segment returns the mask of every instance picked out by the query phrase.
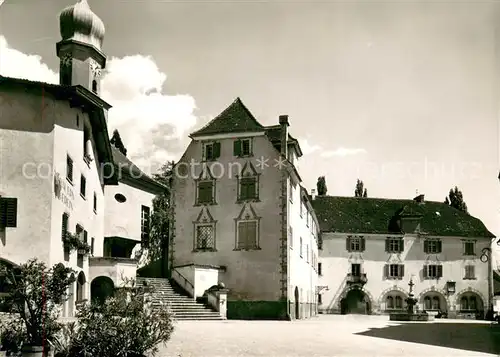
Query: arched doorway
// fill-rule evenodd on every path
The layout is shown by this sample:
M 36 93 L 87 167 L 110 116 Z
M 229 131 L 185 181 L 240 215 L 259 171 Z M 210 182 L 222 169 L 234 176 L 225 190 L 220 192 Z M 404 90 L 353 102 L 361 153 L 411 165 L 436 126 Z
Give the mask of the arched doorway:
M 85 287 L 86 281 L 85 274 L 82 272 L 81 271 L 78 275 L 76 287 L 76 302 L 80 302 L 84 300 L 85 298 Z
M 295 318 L 298 319 L 300 318 L 300 306 L 299 291 L 298 287 L 295 287 L 294 293 L 295 305 Z
M 355 288 L 348 291 L 344 298 L 340 301 L 341 309 L 341 314 L 371 314 L 371 305 L 370 300 L 366 294 L 360 289 Z
M 101 276 L 92 280 L 91 285 L 91 302 L 102 303 L 109 297 L 113 296 L 115 287 L 113 281 L 109 277 Z

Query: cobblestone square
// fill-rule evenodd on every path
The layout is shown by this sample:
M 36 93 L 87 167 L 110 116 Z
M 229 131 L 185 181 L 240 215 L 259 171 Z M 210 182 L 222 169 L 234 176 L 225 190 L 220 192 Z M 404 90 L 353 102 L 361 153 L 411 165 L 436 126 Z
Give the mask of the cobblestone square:
M 268 321 L 186 321 L 178 322 L 173 337 L 166 347 L 162 347 L 160 357 L 179 357 L 254 356 L 361 356 L 365 357 L 370 356 L 427 356 L 455 356 L 498 356 L 500 352 L 500 327 L 491 325 L 486 322 L 450 320 L 438 320 L 427 323 L 394 323 L 388 321 L 388 316 L 334 315 L 324 315 L 309 320 L 288 322 Z

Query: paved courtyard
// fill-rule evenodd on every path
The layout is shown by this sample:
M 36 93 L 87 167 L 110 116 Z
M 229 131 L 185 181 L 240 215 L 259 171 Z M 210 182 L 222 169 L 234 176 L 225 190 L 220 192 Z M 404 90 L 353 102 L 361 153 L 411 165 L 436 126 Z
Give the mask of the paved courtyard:
M 160 357 L 264 356 L 268 357 L 281 356 L 285 357 L 296 356 L 364 356 L 427 356 L 455 356 L 500 356 L 500 326 L 492 327 L 487 323 L 472 321 L 448 320 L 438 320 L 428 323 L 408 323 L 402 324 L 389 322 L 387 316 L 356 316 L 324 315 L 310 320 L 289 322 L 267 321 L 186 321 L 177 322 L 175 332 L 167 346 L 161 349 Z

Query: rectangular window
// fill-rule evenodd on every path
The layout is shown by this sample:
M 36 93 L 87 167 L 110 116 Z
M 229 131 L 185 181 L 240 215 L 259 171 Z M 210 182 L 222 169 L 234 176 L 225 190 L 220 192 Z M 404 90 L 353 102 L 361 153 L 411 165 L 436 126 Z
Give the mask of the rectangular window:
M 65 239 L 68 231 L 69 215 L 66 213 L 65 212 L 62 216 L 62 223 L 61 240 L 64 241 Z
M 300 257 L 303 257 L 303 250 L 302 237 L 300 237 L 299 242 L 300 246 L 299 251 Z
M 290 248 L 293 248 L 293 229 L 290 225 L 289 230 L 289 236 Z
M 84 159 L 88 159 L 90 155 L 89 149 L 90 143 L 90 131 L 86 125 L 84 128 L 83 135 L 84 133 L 83 146 Z
M 214 185 L 213 181 L 200 181 L 202 182 L 198 182 L 198 198 L 197 203 L 200 204 L 210 204 L 214 203 Z
M 209 143 L 203 143 L 203 151 L 202 155 L 203 161 L 213 161 L 220 157 L 220 152 L 221 146 L 219 142 L 213 142 Z
M 321 305 L 322 303 L 322 294 L 318 294 L 318 304 Z
M 80 194 L 84 199 L 86 196 L 86 178 L 82 175 L 81 174 L 80 187 Z
M 94 191 L 93 200 L 93 209 L 94 213 L 97 213 L 97 196 L 95 192 Z
M 290 180 L 289 187 L 289 198 L 290 202 L 294 203 L 293 202 L 293 191 L 294 191 L 292 182 Z
M 90 252 L 93 257 L 94 253 L 95 239 L 93 236 L 91 239 Z
M 306 244 L 306 250 L 305 248 L 306 256 L 306 262 L 309 263 L 309 246 L 310 245 Z
M 213 225 L 198 225 L 196 228 L 196 245 L 195 250 L 202 250 L 200 251 L 209 250 L 215 250 L 215 234 Z
M 253 154 L 252 149 L 252 140 L 250 139 L 238 139 L 234 141 L 233 146 L 233 152 L 234 156 L 241 157 L 250 156 Z
M 73 161 L 69 155 L 67 155 L 66 175 L 67 180 L 71 183 L 73 182 Z
M 385 274 L 387 279 L 402 279 L 404 276 L 404 265 L 400 264 L 387 264 L 385 267 L 386 271 Z
M 361 275 L 361 264 L 351 264 L 351 275 L 355 277 L 360 277 Z
M 317 265 L 318 269 L 317 267 L 318 275 L 322 275 L 322 264 L 320 261 Z
M 237 248 L 247 250 L 258 249 L 257 233 L 257 221 L 239 221 L 238 224 L 238 231 Z
M 258 197 L 257 182 L 257 177 L 245 177 L 240 179 L 240 195 L 239 200 L 257 199 Z
M 475 241 L 464 241 L 463 244 L 463 255 L 470 256 L 476 255 L 475 254 Z
M 78 237 L 82 242 L 83 240 L 84 228 L 80 225 L 76 225 L 76 229 L 75 232 Z
M 142 205 L 144 206 L 141 206 L 141 242 L 145 244 L 147 246 L 149 241 L 150 229 L 150 208 L 146 206 Z
M 356 236 L 349 236 L 346 240 L 346 247 L 347 251 L 352 252 L 363 252 L 365 249 L 365 239 L 364 237 Z
M 391 253 L 399 253 L 403 252 L 404 248 L 404 242 L 402 238 L 396 238 L 388 237 L 386 240 L 386 252 Z
M 17 227 L 17 216 L 18 206 L 17 202 L 18 202 L 17 198 L 0 197 L 0 227 L 4 227 L 13 228 Z
M 464 280 L 471 280 L 475 279 L 475 266 L 473 265 L 469 265 L 465 266 L 465 273 Z
M 442 269 L 442 265 L 426 265 L 428 266 L 424 266 L 424 278 L 429 279 L 438 279 L 442 277 L 443 275 Z
M 437 239 L 426 239 L 424 242 L 424 253 L 429 254 L 440 254 L 442 251 L 442 245 L 441 240 Z
M 300 206 L 300 217 L 303 217 L 304 206 L 302 202 L 302 201 L 301 199 Z

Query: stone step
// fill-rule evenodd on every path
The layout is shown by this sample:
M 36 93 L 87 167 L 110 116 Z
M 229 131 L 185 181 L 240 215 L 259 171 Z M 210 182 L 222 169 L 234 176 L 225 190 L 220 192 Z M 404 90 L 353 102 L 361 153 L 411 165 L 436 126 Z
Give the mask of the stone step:
M 220 317 L 220 314 L 217 312 L 206 311 L 204 312 L 195 312 L 197 313 L 191 312 L 174 312 L 174 317 L 178 318 L 181 317 L 202 317 L 200 316 L 207 317 Z
M 224 320 L 223 318 L 219 316 L 220 317 L 189 317 L 175 318 L 176 320 L 181 321 L 207 321 L 220 320 Z

